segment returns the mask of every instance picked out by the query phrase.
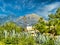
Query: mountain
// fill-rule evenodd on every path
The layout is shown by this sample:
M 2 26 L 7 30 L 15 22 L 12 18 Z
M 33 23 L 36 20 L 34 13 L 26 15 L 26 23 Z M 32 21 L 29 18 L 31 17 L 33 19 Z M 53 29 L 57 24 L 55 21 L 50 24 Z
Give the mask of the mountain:
M 24 27 L 28 25 L 33 25 L 39 20 L 40 16 L 35 14 L 30 14 L 23 16 L 19 16 L 19 17 L 15 15 L 0 15 L 0 24 L 3 24 L 10 21 L 17 23 L 16 24 Z
M 16 18 L 16 23 L 19 25 L 25 26 L 29 25 L 33 25 L 39 20 L 40 16 L 35 14 L 27 14 L 29 15 L 21 16 L 17 19 Z

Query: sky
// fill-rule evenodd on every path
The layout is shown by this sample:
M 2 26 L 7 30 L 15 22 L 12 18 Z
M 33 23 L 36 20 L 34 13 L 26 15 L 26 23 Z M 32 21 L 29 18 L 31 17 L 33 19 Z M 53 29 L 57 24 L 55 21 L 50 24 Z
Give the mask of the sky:
M 55 13 L 58 7 L 59 9 L 60 5 L 60 0 L 0 0 L 0 15 L 4 16 L 7 15 L 11 15 L 12 14 L 18 16 L 22 16 L 30 14 L 36 14 L 41 16 L 45 18 L 48 18 L 48 14 Z

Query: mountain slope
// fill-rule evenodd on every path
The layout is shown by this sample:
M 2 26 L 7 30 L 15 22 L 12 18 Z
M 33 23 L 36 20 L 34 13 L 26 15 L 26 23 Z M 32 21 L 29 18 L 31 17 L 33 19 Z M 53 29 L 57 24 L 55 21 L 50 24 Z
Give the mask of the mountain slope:
M 16 20 L 16 22 L 19 26 L 20 25 L 24 26 L 36 24 L 35 23 L 39 20 L 40 16 L 35 14 L 27 14 L 29 15 L 21 16 Z

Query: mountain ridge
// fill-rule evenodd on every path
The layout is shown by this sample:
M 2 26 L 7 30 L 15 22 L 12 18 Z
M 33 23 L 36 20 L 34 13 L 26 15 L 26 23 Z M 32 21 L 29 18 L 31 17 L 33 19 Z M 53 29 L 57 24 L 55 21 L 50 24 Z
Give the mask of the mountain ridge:
M 2 18 L 0 18 L 0 24 L 3 24 L 10 21 L 14 22 L 18 25 L 23 26 L 25 25 L 26 27 L 28 23 L 30 25 L 35 25 L 33 24 L 37 23 L 38 19 L 39 21 L 40 16 L 36 14 L 27 14 L 29 15 L 25 15 L 25 17 L 26 19 L 24 19 L 24 16 L 19 16 L 19 17 L 15 15 L 11 15 L 5 16 Z M 25 23 L 24 21 L 26 20 L 26 26 Z M 0 17 L 1 17 L 1 16 L 0 15 Z

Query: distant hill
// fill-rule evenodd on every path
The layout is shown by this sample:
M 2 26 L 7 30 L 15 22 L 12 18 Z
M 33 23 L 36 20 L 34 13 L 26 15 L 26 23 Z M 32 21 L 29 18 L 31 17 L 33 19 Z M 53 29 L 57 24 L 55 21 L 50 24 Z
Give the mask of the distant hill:
M 1 15 L 0 18 L 0 24 L 3 24 L 10 21 L 14 22 L 18 25 L 22 26 L 26 26 L 27 24 L 32 25 L 34 24 L 39 20 L 40 16 L 35 14 L 30 14 L 23 16 L 19 16 L 19 17 L 15 15 Z
M 17 19 L 17 16 L 13 15 L 0 15 L 0 25 L 10 21 L 14 21 L 13 22 Z

